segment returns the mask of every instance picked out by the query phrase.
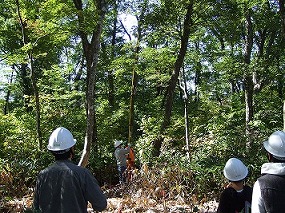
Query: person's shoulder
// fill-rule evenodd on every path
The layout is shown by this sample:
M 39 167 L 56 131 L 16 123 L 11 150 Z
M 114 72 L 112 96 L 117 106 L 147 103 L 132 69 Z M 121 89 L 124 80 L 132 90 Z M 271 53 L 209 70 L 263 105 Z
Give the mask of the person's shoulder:
M 231 187 L 228 187 L 224 189 L 222 193 L 224 195 L 230 195 L 236 192 L 236 190 L 235 189 Z
M 250 191 L 251 190 L 252 192 L 253 187 L 249 186 L 250 185 L 245 185 L 244 188 L 244 190 L 249 190 Z
M 223 190 L 226 191 L 235 191 L 235 190 L 232 186 L 228 186 Z
M 77 176 L 78 177 L 84 178 L 88 177 L 92 175 L 90 171 L 86 168 L 78 165 L 71 162 L 67 164 L 69 165 L 68 166 L 71 171 L 72 171 L 73 175 Z
M 54 168 L 55 166 L 55 162 L 54 162 L 48 166 L 40 171 L 39 174 L 43 174 L 48 172 Z
M 266 182 L 272 178 L 270 177 L 274 177 L 276 175 L 270 174 L 263 174 L 257 179 L 257 183 L 258 181 L 260 185 L 261 184 L 265 182 Z
M 47 167 L 43 169 L 38 173 L 38 177 L 39 176 L 43 175 L 49 171 L 49 167 Z
M 247 185 L 244 186 L 243 194 L 245 194 L 245 196 L 249 196 L 250 198 L 251 199 L 253 191 L 253 188 Z
M 89 169 L 85 167 L 75 164 L 73 164 L 74 169 L 82 173 L 90 173 Z
M 76 164 L 74 163 L 75 162 L 70 161 L 66 162 L 66 164 L 69 168 L 73 170 L 84 171 L 86 168 Z

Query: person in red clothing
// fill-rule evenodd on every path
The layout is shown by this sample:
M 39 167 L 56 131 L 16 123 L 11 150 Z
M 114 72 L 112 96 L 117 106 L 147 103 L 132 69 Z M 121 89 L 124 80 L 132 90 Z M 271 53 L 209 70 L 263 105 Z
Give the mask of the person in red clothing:
M 251 206 L 252 192 L 252 187 L 245 185 L 245 181 L 244 181 L 248 174 L 248 169 L 243 163 L 243 162 L 236 158 L 230 158 L 227 162 L 225 166 L 223 171 L 225 176 L 230 182 L 220 195 L 220 199 L 218 208 L 217 213 L 239 213 L 241 212 L 248 213 Z
M 127 172 L 127 182 L 131 182 L 133 177 L 133 172 L 135 169 L 135 154 L 133 148 L 130 148 L 129 154 L 127 156 L 127 168 L 125 172 Z

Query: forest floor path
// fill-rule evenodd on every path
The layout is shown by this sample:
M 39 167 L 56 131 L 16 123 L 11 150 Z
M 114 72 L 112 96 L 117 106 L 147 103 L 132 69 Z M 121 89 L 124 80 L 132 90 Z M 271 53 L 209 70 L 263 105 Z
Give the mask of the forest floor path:
M 179 195 L 173 198 L 167 198 L 162 195 L 158 190 L 153 192 L 150 190 L 141 191 L 143 190 L 137 190 L 130 193 L 130 185 L 126 186 L 118 185 L 108 189 L 102 188 L 107 197 L 108 204 L 106 210 L 102 211 L 105 213 L 136 213 L 140 212 L 153 213 L 165 212 L 180 213 L 193 212 L 208 213 L 212 213 L 216 212 L 218 204 L 215 200 L 208 201 L 204 200 L 198 201 L 194 203 L 187 203 L 183 197 Z M 13 199 L 4 203 L 1 203 L 1 208 L 0 212 L 7 213 L 27 213 L 32 211 L 28 209 L 31 209 L 33 201 L 33 195 L 29 194 L 20 199 Z M 89 204 L 87 209 L 88 213 L 94 213 L 94 212 L 90 204 Z

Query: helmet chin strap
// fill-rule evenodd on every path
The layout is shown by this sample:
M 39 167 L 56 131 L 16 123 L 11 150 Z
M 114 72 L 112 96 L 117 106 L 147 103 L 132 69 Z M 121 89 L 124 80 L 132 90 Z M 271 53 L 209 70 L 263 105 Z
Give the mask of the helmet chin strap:
M 269 162 L 275 162 L 276 160 L 280 161 L 285 162 L 285 157 L 279 157 L 272 154 L 268 152 L 267 153 L 267 158 Z
M 70 149 L 71 148 L 63 150 L 55 151 L 51 151 L 57 154 L 63 154 L 69 151 Z
M 285 161 L 285 157 L 281 157 L 273 155 L 271 156 L 276 159 L 281 161 Z

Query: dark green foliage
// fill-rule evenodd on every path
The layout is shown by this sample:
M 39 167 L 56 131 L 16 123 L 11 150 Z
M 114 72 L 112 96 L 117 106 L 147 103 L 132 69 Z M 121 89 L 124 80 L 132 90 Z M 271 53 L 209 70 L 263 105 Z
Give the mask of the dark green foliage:
M 1 162 L 0 173 L 7 176 L 8 178 L 4 184 L 5 188 L 3 196 L 23 196 L 27 192 L 29 188 L 34 186 L 36 176 L 39 170 L 41 169 L 49 163 L 46 151 L 43 153 L 38 150 L 38 145 L 35 141 L 35 136 L 29 131 L 31 122 L 29 116 L 18 116 L 10 114 L 9 116 L 1 116 L 1 121 L 3 121 L 3 125 L 0 126 L 5 128 L 5 130 L 1 131 L 4 134 L 1 134 Z

